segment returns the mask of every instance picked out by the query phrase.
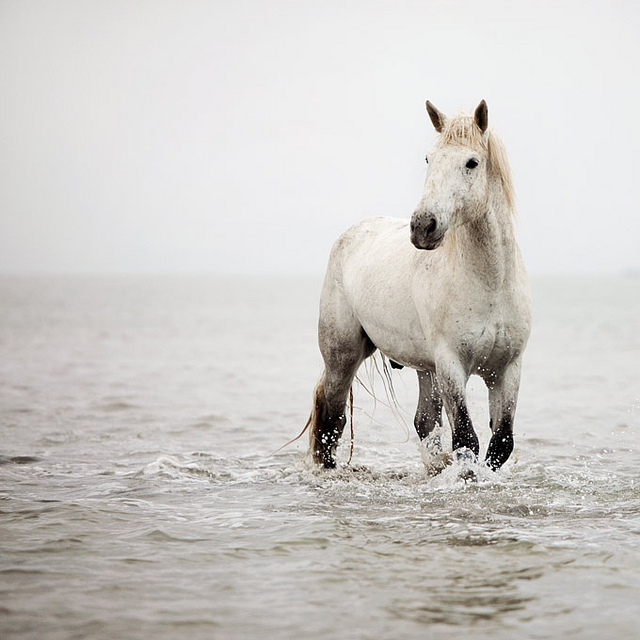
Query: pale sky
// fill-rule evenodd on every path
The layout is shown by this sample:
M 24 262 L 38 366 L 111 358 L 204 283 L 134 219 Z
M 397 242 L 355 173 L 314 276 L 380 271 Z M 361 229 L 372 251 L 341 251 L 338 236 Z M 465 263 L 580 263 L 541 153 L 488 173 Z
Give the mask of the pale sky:
M 424 155 L 436 137 L 423 105 L 428 98 L 446 113 L 472 110 L 482 98 L 488 102 L 490 122 L 509 150 L 518 198 L 518 238 L 531 274 L 614 272 L 640 268 L 640 184 L 635 175 L 640 151 L 640 2 L 628 1 L 513 2 L 272 0 L 268 1 L 0 0 L 0 273 L 125 273 L 129 272 L 322 274 L 332 241 L 353 222 L 375 214 L 409 218 L 421 195 L 425 171 Z

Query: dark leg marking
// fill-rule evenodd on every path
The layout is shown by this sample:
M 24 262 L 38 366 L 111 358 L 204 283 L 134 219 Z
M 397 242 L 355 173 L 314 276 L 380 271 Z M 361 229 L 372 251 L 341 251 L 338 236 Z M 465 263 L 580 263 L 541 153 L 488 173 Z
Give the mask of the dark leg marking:
M 328 469 L 332 469 L 336 467 L 335 456 L 337 448 L 338 442 L 343 432 L 346 421 L 346 415 L 330 417 L 326 401 L 321 404 L 320 426 L 313 445 L 313 449 L 314 459 Z
M 486 464 L 494 471 L 501 467 L 507 461 L 513 450 L 514 446 L 512 418 L 505 415 L 496 431 L 494 432 L 490 441 L 486 455 Z
M 442 413 L 443 401 L 437 384 L 437 380 L 434 372 L 418 372 L 419 390 L 419 399 L 414 421 L 414 425 L 420 440 L 425 440 L 432 432 L 436 428 L 441 426 L 442 422 Z
M 421 441 L 426 439 L 436 427 L 440 426 L 441 422 L 439 419 L 430 413 L 417 413 L 414 420 L 414 426 Z
M 453 451 L 465 447 L 471 450 L 477 456 L 479 452 L 479 441 L 474 429 L 466 406 L 461 402 L 457 408 L 456 417 L 452 432 L 452 447 Z

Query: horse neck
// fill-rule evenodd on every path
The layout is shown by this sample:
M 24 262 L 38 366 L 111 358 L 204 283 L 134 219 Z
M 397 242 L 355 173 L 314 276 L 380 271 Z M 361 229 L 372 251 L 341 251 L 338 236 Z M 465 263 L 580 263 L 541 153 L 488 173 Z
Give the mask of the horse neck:
M 448 247 L 454 262 L 462 268 L 463 272 L 489 289 L 496 290 L 508 283 L 515 272 L 516 245 L 511 214 L 503 197 L 489 197 L 484 213 L 455 229 Z

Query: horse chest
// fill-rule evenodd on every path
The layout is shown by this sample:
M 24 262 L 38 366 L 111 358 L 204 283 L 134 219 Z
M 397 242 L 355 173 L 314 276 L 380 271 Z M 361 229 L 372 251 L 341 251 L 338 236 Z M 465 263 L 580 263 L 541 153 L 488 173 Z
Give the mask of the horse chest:
M 522 352 L 526 341 L 526 328 L 516 321 L 499 313 L 487 315 L 483 321 L 479 321 L 477 317 L 472 320 L 457 320 L 458 331 L 449 336 L 449 345 L 456 353 L 469 374 L 476 373 L 482 374 L 499 372 Z

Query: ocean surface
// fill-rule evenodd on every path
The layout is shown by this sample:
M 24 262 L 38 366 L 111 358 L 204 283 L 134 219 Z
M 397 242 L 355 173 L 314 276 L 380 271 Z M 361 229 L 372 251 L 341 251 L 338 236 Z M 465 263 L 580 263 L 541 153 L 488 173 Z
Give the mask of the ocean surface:
M 465 481 L 456 463 L 434 478 L 427 475 L 411 420 L 418 392 L 414 371 L 392 372 L 399 408 L 391 407 L 375 364 L 361 371 L 355 390 L 353 458 L 348 465 L 349 441 L 342 442 L 337 471 L 319 471 L 305 459 L 306 437 L 274 453 L 304 427 L 321 364 L 315 337 L 320 279 L 202 277 L 0 278 L 0 637 L 49 639 L 302 638 L 379 639 L 418 638 L 640 638 L 640 277 L 534 279 L 534 329 L 526 355 L 512 458 L 497 474 L 477 467 L 477 481 Z M 480 381 L 472 378 L 469 401 L 483 451 L 489 437 L 486 394 Z

